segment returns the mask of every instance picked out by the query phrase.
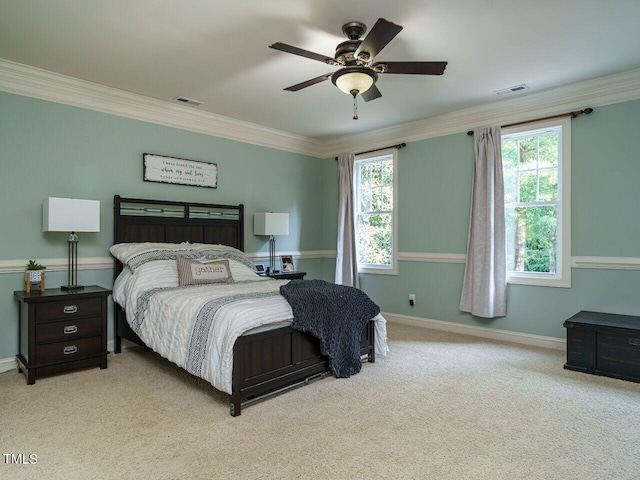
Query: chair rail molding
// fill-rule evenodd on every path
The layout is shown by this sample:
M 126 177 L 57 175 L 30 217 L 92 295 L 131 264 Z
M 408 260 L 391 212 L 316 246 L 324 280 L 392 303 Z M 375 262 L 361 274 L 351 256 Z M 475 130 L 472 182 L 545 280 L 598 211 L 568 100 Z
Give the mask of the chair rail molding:
M 627 270 L 640 270 L 640 257 L 573 256 L 571 259 L 571 268 L 590 269 Z M 446 263 L 457 264 L 466 262 L 466 254 L 446 253 L 406 252 L 398 252 L 398 261 L 433 263 Z
M 634 270 L 640 270 L 640 257 L 610 257 L 588 256 L 574 256 L 571 260 L 571 267 L 583 269 Z M 402 262 L 435 263 L 464 264 L 466 260 L 466 254 L 450 253 L 404 252 L 398 252 L 398 260 Z M 285 255 L 291 255 L 296 259 L 336 259 L 336 250 L 316 250 L 314 251 L 286 251 L 276 252 L 276 256 Z M 78 270 L 90 270 L 113 269 L 113 257 L 93 257 L 78 259 Z M 0 260 L 0 274 L 23 273 L 28 259 L 16 259 L 14 260 Z M 50 259 L 43 259 L 39 262 L 47 267 L 47 271 L 67 271 L 68 263 L 67 258 L 54 258 Z M 268 260 L 269 256 L 268 252 L 247 252 L 247 256 L 254 262 L 262 262 Z
M 112 269 L 114 261 L 112 257 L 78 258 L 78 270 L 89 270 Z M 15 260 L 0 260 L 0 274 L 21 273 L 25 272 L 28 260 L 21 259 Z M 42 259 L 38 261 L 45 266 L 47 272 L 54 271 L 68 271 L 68 258 L 51 258 L 49 259 Z
M 112 269 L 114 264 L 114 257 L 90 257 L 78 259 L 78 270 L 91 270 Z M 336 250 L 317 250 L 315 251 L 288 251 L 276 252 L 276 256 L 285 255 L 291 255 L 296 259 L 313 259 L 336 258 Z M 0 274 L 4 274 L 23 273 L 26 269 L 27 259 L 16 259 L 14 260 L 0 260 Z M 68 267 L 68 258 L 50 258 L 48 259 L 42 259 L 38 262 L 46 266 L 46 271 L 67 271 Z M 246 252 L 249 259 L 256 262 L 268 261 L 269 256 L 268 252 Z

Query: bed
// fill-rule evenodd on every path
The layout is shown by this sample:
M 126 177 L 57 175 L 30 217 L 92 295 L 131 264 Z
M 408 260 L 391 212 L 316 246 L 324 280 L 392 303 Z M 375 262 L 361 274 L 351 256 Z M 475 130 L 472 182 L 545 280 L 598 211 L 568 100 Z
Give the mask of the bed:
M 256 273 L 248 273 L 237 251 L 244 252 L 244 205 L 224 205 L 126 198 L 115 195 L 114 200 L 114 253 L 115 353 L 121 352 L 123 338 L 153 350 L 193 374 L 206 379 L 220 390 L 230 394 L 230 412 L 232 416 L 240 416 L 243 406 L 331 373 L 328 358 L 322 354 L 319 341 L 314 335 L 291 328 L 291 318 L 286 318 L 281 297 L 277 306 L 274 290 L 289 282 L 270 279 L 260 282 L 247 278 Z M 243 332 L 224 332 L 221 337 L 233 339 L 232 347 L 221 347 L 220 358 L 230 358 L 224 364 L 229 371 L 220 377 L 206 377 L 175 358 L 160 334 L 154 334 L 149 319 L 140 326 L 140 305 L 133 305 L 134 292 L 116 294 L 126 282 L 121 280 L 128 275 L 144 275 L 162 278 L 152 269 L 163 263 L 154 248 L 151 260 L 133 272 L 130 258 L 143 259 L 147 262 L 148 253 L 140 254 L 140 248 L 156 245 L 174 245 L 183 260 L 181 250 L 205 249 L 207 253 L 213 247 L 226 259 L 216 261 L 230 263 L 236 280 L 216 288 L 230 297 L 246 298 L 245 284 L 251 284 L 252 297 L 233 304 L 244 309 L 234 313 L 237 318 L 248 318 L 248 308 L 261 313 L 260 319 L 245 321 Z M 161 285 L 153 291 L 147 308 L 159 317 L 166 316 L 169 320 L 158 319 L 161 325 L 169 325 L 169 337 L 177 335 L 171 329 L 176 322 L 169 315 L 185 319 L 181 309 L 173 310 L 159 302 L 170 299 L 179 290 L 187 290 L 191 298 L 182 302 L 195 309 L 197 305 L 209 307 L 215 301 L 202 297 L 207 285 L 191 285 L 186 288 L 165 288 Z M 359 344 L 359 355 L 370 363 L 375 362 L 377 344 L 379 353 L 386 353 L 386 330 L 383 317 L 378 316 L 366 321 Z M 267 306 L 256 308 L 255 295 L 266 297 Z M 175 265 L 177 256 L 167 257 L 166 264 Z M 198 356 L 190 353 L 189 363 Z M 203 370 L 209 371 L 208 363 L 203 363 Z M 147 319 L 154 317 L 145 313 Z

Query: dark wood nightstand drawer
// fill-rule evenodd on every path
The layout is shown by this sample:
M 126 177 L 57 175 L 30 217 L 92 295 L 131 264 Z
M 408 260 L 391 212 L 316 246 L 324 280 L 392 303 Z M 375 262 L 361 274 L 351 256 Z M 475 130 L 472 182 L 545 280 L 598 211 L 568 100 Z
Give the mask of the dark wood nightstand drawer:
M 78 360 L 88 356 L 97 355 L 101 354 L 101 336 L 72 340 L 65 342 L 60 342 L 36 346 L 36 360 L 38 365 L 41 366 L 46 364 Z
M 72 341 L 77 338 L 81 338 L 95 336 L 100 336 L 102 327 L 101 322 L 101 317 L 92 317 L 90 318 L 72 318 L 60 321 L 40 323 L 36 325 L 36 344 L 64 341 Z
M 54 320 L 93 315 L 101 315 L 101 302 L 99 297 L 95 298 L 71 298 L 64 300 L 41 303 L 36 306 L 36 322 L 50 321 Z

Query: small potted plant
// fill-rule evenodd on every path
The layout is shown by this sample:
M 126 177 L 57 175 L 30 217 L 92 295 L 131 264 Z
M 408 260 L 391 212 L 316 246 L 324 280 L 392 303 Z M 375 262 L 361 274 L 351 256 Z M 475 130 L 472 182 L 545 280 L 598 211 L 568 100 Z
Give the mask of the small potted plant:
M 29 281 L 31 285 L 37 285 L 41 283 L 42 279 L 42 271 L 47 268 L 34 260 L 29 260 L 27 267 L 27 272 L 29 277 Z

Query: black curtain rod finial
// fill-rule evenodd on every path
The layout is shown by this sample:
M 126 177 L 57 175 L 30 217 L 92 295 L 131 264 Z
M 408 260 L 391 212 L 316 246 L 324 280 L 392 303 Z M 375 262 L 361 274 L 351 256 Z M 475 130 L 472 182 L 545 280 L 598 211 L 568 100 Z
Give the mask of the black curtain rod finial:
M 580 114 L 590 114 L 595 110 L 592 108 L 587 108 L 585 109 L 580 111 L 577 116 Z

